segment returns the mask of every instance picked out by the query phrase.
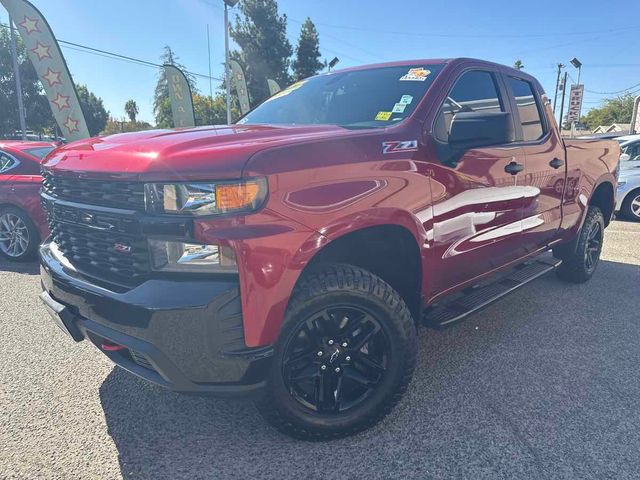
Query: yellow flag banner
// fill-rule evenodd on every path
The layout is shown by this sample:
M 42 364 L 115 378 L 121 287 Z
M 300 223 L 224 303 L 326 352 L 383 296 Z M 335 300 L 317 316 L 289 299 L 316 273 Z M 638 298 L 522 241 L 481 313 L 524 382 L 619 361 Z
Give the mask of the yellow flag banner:
M 272 96 L 281 91 L 281 87 L 279 85 L 275 80 L 271 79 L 267 79 L 268 87 L 269 87 L 270 95 Z
M 195 126 L 195 120 L 192 99 L 192 95 L 189 83 L 184 73 L 178 68 L 173 65 L 167 64 L 163 65 L 168 83 L 174 127 L 191 127 Z
M 231 71 L 231 85 L 236 91 L 239 100 L 241 113 L 244 115 L 250 110 L 250 106 L 245 76 L 240 64 L 236 61 L 232 60 L 229 63 Z
M 55 119 L 65 138 L 70 141 L 79 140 L 90 136 L 84 116 L 78 98 L 76 90 L 60 48 L 51 29 L 42 14 L 29 2 L 25 0 L 0 0 L 12 18 L 24 42 L 29 57 L 42 84 L 50 104 Z

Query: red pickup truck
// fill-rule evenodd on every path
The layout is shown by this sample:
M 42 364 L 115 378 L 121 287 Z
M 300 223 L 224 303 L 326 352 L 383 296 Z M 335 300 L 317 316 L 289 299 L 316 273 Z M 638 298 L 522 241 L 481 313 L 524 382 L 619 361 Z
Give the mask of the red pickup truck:
M 234 125 L 125 134 L 74 143 L 56 150 L 45 160 L 43 194 L 52 235 L 41 248 L 42 299 L 59 326 L 76 340 L 88 339 L 118 365 L 154 383 L 182 392 L 224 395 L 253 395 L 262 414 L 282 431 L 299 438 L 326 439 L 352 434 L 375 424 L 396 404 L 409 384 L 416 361 L 416 324 L 444 325 L 459 319 L 554 268 L 562 280 L 585 282 L 594 274 L 601 251 L 604 230 L 613 215 L 619 148 L 615 141 L 562 140 L 540 83 L 521 71 L 475 59 L 410 61 L 354 68 L 313 77 L 295 84 L 267 100 Z M 554 256 L 537 257 L 552 248 Z

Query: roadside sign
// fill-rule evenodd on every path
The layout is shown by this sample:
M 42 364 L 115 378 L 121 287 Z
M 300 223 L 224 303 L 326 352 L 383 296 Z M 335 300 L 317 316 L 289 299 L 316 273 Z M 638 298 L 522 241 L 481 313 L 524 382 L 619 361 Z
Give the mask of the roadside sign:
M 582 103 L 583 99 L 584 89 L 584 85 L 572 85 L 571 87 L 569 101 L 569 107 L 567 117 L 567 122 L 571 124 L 579 120 L 580 116 Z

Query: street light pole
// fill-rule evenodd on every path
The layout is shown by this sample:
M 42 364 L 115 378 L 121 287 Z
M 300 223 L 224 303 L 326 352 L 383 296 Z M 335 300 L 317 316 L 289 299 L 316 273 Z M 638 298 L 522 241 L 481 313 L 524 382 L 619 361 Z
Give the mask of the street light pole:
M 231 96 L 230 73 L 229 63 L 230 59 L 229 48 L 229 31 L 228 10 L 228 6 L 225 0 L 224 11 L 224 19 L 225 41 L 225 73 L 226 95 L 226 102 L 227 124 L 230 125 L 232 121 L 231 114 Z
M 16 90 L 19 114 L 19 118 L 22 134 L 23 141 L 26 141 L 26 125 L 25 112 L 23 102 L 23 98 L 17 53 L 16 39 L 11 15 L 9 17 L 9 23 L 11 42 L 11 46 L 12 60 L 14 71 L 16 86 Z

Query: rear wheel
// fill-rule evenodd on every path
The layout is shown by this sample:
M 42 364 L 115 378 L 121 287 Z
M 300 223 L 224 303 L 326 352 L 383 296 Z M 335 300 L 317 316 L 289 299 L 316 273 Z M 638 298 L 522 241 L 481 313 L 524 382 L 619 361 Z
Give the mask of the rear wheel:
M 604 218 L 601 211 L 598 207 L 590 206 L 583 226 L 578 237 L 575 250 L 563 252 L 560 257 L 563 261 L 557 271 L 558 278 L 575 283 L 582 283 L 588 281 L 594 273 L 599 262 L 603 244 L 604 234 Z
M 38 234 L 34 224 L 26 213 L 21 210 L 14 207 L 5 207 L 0 210 L 0 253 L 12 260 L 19 261 L 30 259 L 34 254 L 39 242 Z
M 636 221 L 640 221 L 640 189 L 638 189 L 629 193 L 625 199 L 623 203 L 621 208 L 621 212 L 626 219 Z
M 372 426 L 387 414 L 402 396 L 411 378 L 415 363 L 416 345 L 415 325 L 407 307 L 398 294 L 380 278 L 365 270 L 347 265 L 326 265 L 303 279 L 295 291 L 286 314 L 264 397 L 258 401 L 258 409 L 266 419 L 280 430 L 294 437 L 309 440 L 321 440 L 337 438 L 353 434 Z

